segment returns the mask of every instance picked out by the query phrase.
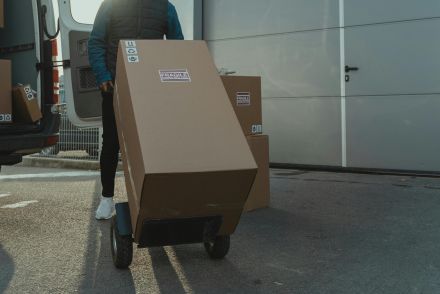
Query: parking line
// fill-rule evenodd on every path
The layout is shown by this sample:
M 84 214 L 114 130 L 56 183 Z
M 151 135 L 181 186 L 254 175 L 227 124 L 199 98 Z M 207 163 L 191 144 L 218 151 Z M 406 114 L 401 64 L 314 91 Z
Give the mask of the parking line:
M 33 201 L 24 201 L 13 204 L 5 205 L 1 207 L 0 208 L 5 209 L 9 209 L 22 208 L 28 206 L 30 204 L 36 203 L 39 201 L 35 200 L 31 200 Z

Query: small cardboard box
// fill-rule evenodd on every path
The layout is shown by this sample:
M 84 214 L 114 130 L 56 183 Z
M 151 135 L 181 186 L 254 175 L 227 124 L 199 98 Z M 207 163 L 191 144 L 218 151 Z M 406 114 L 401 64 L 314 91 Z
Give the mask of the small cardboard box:
M 8 123 L 12 123 L 12 95 L 11 66 L 11 62 L 8 60 L 0 60 L 0 124 Z
M 243 131 L 246 136 L 260 134 L 262 133 L 262 112 L 261 89 L 261 77 L 241 76 L 222 76 L 222 81 L 242 127 Z
M 120 145 L 122 152 L 131 219 L 135 242 L 142 246 L 161 246 L 174 244 L 203 242 L 203 235 L 208 232 L 223 236 L 232 234 L 238 224 L 257 171 L 257 166 L 205 42 L 201 41 L 155 41 L 137 40 L 133 41 L 120 41 L 118 57 L 114 101 L 114 106 Z
M 0 28 L 3 28 L 4 26 L 4 0 L 0 0 Z
M 255 160 L 258 166 L 258 172 L 247 201 L 244 210 L 245 212 L 251 211 L 262 208 L 267 208 L 270 204 L 270 183 L 269 160 L 269 137 L 266 135 L 259 135 L 257 136 L 248 136 L 247 139 L 249 145 L 252 151 Z
M 29 123 L 34 123 L 42 118 L 42 114 L 38 103 L 37 98 L 34 94 L 30 85 L 22 85 L 13 88 L 13 108 L 14 122 Z

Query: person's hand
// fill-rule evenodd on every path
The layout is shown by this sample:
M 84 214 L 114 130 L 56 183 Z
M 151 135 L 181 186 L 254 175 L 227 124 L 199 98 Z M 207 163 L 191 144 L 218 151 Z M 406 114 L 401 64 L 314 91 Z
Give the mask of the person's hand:
M 106 81 L 102 83 L 101 83 L 99 87 L 101 91 L 106 92 L 110 92 L 112 91 L 114 86 L 112 81 Z

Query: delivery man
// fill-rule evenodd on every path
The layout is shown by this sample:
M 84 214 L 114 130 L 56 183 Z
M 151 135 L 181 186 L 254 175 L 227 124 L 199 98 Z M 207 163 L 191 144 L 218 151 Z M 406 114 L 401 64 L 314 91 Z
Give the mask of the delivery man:
M 89 60 L 94 72 L 102 94 L 102 110 L 103 138 L 101 155 L 100 159 L 102 192 L 100 203 L 96 211 L 96 219 L 110 219 L 114 211 L 114 205 L 113 201 L 116 169 L 118 163 L 119 145 L 113 106 L 113 84 L 115 79 L 118 45 L 120 40 L 147 39 L 163 39 L 165 35 L 167 39 L 183 39 L 181 27 L 175 7 L 166 0 L 104 0 L 97 14 L 88 45 Z

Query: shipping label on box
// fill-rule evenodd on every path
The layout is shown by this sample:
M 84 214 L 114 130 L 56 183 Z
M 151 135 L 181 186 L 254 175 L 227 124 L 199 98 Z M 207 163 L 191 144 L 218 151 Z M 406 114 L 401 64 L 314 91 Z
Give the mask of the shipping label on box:
M 0 113 L 0 123 L 8 123 L 12 122 L 12 116 L 13 115 L 9 114 Z
M 178 70 L 159 70 L 160 78 L 162 82 L 191 82 L 191 78 L 189 73 L 187 69 L 182 69 Z
M 36 97 L 30 85 L 26 85 L 24 86 L 18 86 L 13 89 L 13 110 L 15 119 L 17 122 L 30 123 L 34 123 L 41 119 L 42 117 L 41 111 Z
M 23 89 L 27 100 L 30 101 L 36 99 L 35 95 L 34 95 L 30 86 L 24 86 Z
M 252 135 L 261 134 L 263 133 L 263 130 L 262 125 L 252 125 L 251 131 L 252 133 Z
M 251 93 L 249 92 L 237 92 L 236 97 L 237 106 L 240 107 L 250 106 L 251 104 Z

